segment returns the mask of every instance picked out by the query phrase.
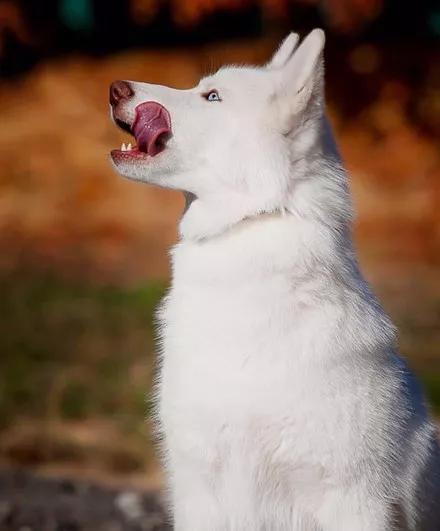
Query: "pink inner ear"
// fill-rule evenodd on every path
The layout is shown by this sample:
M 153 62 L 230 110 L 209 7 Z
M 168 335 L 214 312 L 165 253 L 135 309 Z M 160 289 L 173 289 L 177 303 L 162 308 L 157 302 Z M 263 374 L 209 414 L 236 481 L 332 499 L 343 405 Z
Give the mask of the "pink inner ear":
M 137 145 L 139 150 L 146 153 L 151 156 L 157 155 L 164 148 L 164 142 L 171 134 L 171 119 L 168 110 L 157 102 L 151 101 L 139 104 L 135 110 L 136 114 L 134 122 L 132 127 L 132 131 L 136 139 Z

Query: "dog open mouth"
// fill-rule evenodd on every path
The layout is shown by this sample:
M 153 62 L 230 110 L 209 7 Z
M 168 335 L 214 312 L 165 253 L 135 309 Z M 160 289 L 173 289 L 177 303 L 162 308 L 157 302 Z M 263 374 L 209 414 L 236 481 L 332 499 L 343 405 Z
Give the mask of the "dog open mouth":
M 135 118 L 132 125 L 129 124 L 117 118 L 115 120 L 118 126 L 125 131 L 133 135 L 137 144 L 135 145 L 122 143 L 121 149 L 112 150 L 111 155 L 114 161 L 118 161 L 136 159 L 143 159 L 154 157 L 163 151 L 166 146 L 166 141 L 171 137 L 171 119 L 168 110 L 157 102 L 150 101 L 139 104 L 135 110 Z

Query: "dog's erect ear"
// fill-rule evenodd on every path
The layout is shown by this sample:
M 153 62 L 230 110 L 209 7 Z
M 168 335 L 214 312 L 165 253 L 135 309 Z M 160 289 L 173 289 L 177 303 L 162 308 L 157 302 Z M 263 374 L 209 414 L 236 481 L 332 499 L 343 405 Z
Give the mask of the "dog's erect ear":
M 274 54 L 269 62 L 267 63 L 266 68 L 271 69 L 276 69 L 280 68 L 285 65 L 285 64 L 291 56 L 297 45 L 299 40 L 299 35 L 292 32 L 284 39 Z
M 315 29 L 309 33 L 289 60 L 285 65 L 283 69 L 284 82 L 286 82 L 298 93 L 306 89 L 308 85 L 316 81 L 316 75 L 321 76 L 321 71 L 322 54 L 325 42 L 325 35 L 322 29 Z
M 275 91 L 274 98 L 279 105 L 282 112 L 287 119 L 291 118 L 306 107 L 313 93 L 323 92 L 323 59 L 322 54 L 325 42 L 325 35 L 323 31 L 319 29 L 315 29 L 307 35 L 307 36 L 282 67 L 271 74 L 275 76 Z

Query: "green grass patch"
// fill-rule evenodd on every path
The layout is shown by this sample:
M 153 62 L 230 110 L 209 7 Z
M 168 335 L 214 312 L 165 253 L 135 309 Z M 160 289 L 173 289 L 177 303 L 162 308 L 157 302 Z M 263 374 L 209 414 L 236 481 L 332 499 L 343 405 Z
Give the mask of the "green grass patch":
M 1 344 L 0 367 L 0 428 L 8 426 L 19 418 L 52 418 L 80 420 L 95 416 L 111 416 L 126 424 L 130 419 L 143 421 L 147 407 L 147 397 L 154 361 L 153 350 L 154 310 L 166 289 L 164 282 L 152 282 L 134 289 L 127 289 L 116 287 L 69 283 L 53 277 L 34 277 L 23 275 L 0 278 L 0 330 Z
M 422 383 L 423 383 L 427 398 L 433 410 L 436 415 L 440 415 L 440 373 L 431 373 L 429 374 L 425 373 L 421 374 Z

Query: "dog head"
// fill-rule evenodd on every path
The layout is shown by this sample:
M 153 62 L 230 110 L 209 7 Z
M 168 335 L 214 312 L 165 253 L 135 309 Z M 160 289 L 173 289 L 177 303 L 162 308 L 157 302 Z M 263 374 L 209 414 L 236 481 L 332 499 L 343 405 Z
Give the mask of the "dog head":
M 322 53 L 324 45 L 324 33 L 320 30 L 313 30 L 298 47 L 298 36 L 292 32 L 283 42 L 268 64 L 261 67 L 223 67 L 214 74 L 202 79 L 196 87 L 186 90 L 179 90 L 163 86 L 130 81 L 116 81 L 110 87 L 111 114 L 116 124 L 133 135 L 136 143 L 111 152 L 112 161 L 118 172 L 129 178 L 190 193 L 195 199 L 185 214 L 182 227 L 199 224 L 192 232 L 204 236 L 220 231 L 242 219 L 264 212 L 271 212 L 284 207 L 293 182 L 301 172 L 291 170 L 293 165 L 301 163 L 320 137 L 324 118 Z

